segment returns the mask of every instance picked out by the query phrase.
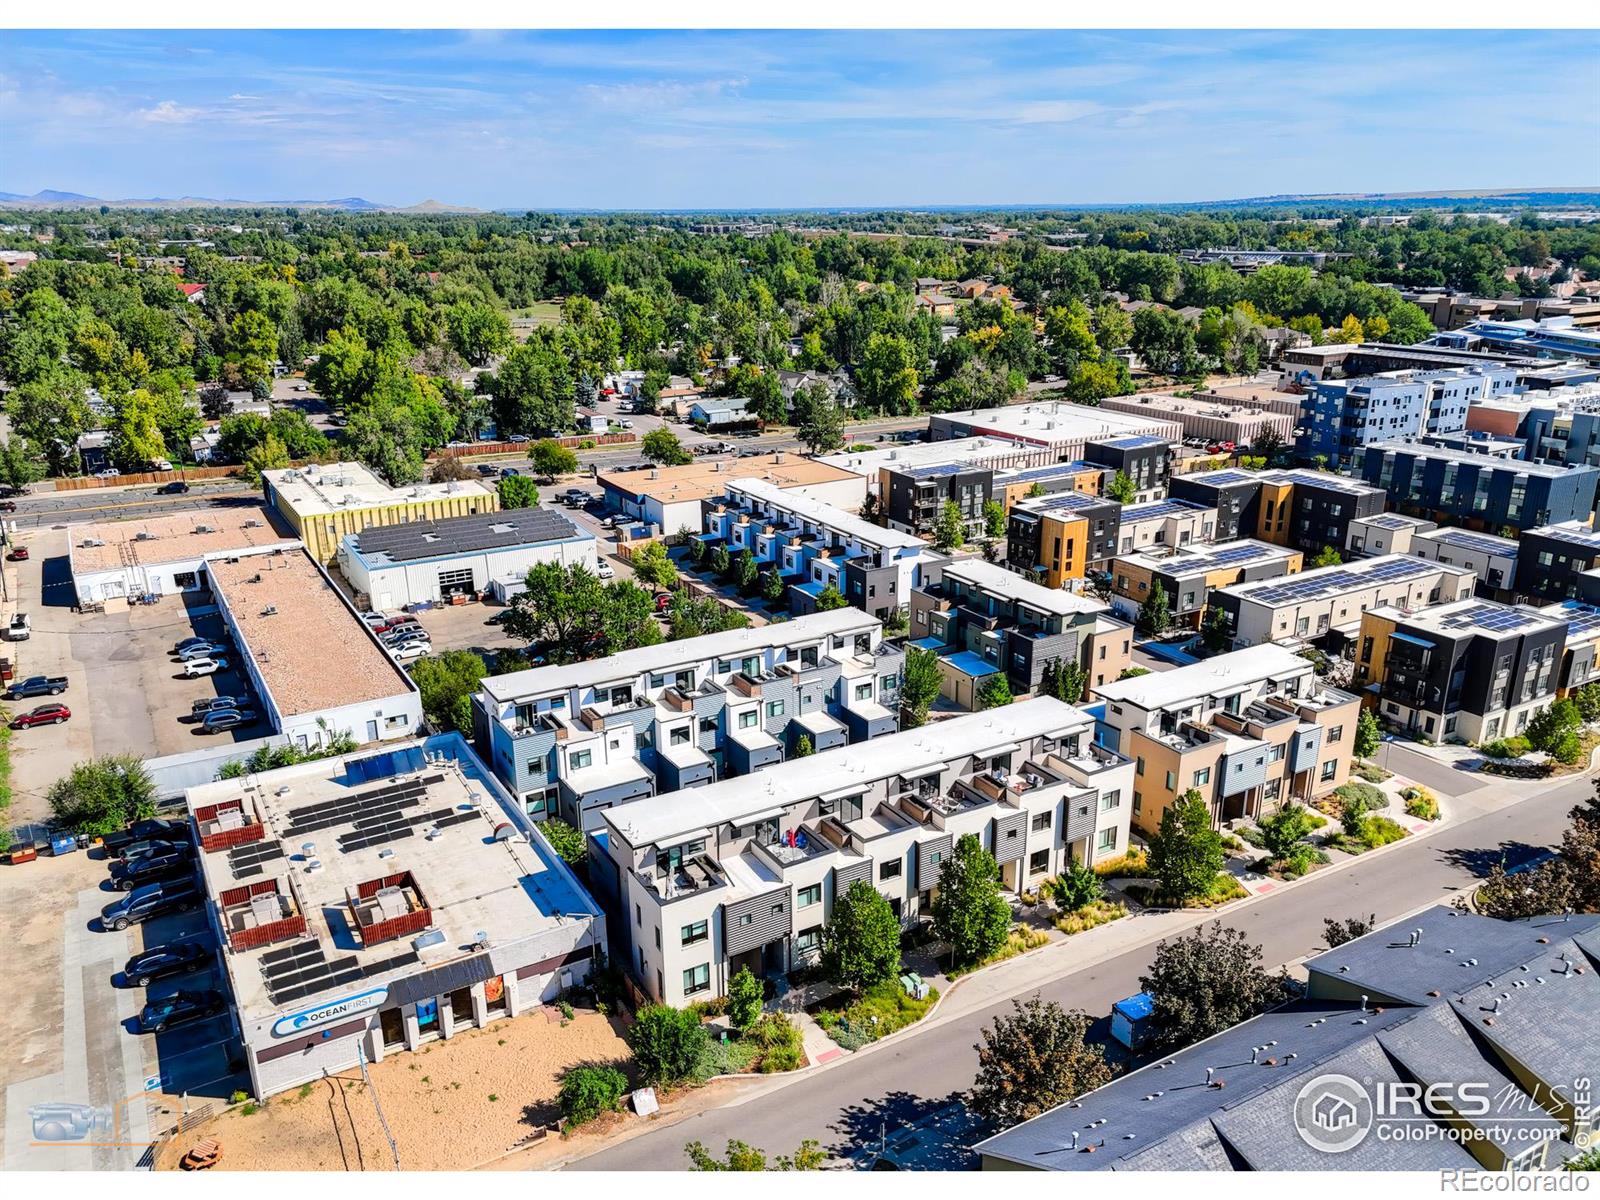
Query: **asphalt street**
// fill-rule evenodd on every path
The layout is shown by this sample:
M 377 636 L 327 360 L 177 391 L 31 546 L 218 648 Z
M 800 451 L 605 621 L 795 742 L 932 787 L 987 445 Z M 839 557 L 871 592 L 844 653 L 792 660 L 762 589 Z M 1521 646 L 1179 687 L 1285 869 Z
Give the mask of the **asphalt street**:
M 943 1106 L 973 1082 L 979 1031 L 1010 1006 L 1008 1000 L 942 1021 L 899 1040 L 787 1085 L 763 1082 L 729 1092 L 723 1105 L 603 1150 L 567 1166 L 583 1170 L 656 1170 L 684 1168 L 683 1145 L 697 1139 L 717 1150 L 733 1137 L 774 1154 L 790 1154 L 803 1139 L 814 1138 L 836 1156 L 856 1155 L 877 1147 L 882 1131 L 912 1123 Z M 1587 775 L 1439 831 L 1230 911 L 1225 921 L 1262 946 L 1267 964 L 1291 964 L 1322 948 L 1323 918 L 1375 915 L 1384 923 L 1433 902 L 1446 903 L 1503 856 L 1512 863 L 1534 858 L 1559 841 L 1569 809 L 1591 796 L 1594 783 Z M 1114 1002 L 1138 990 L 1138 979 L 1151 960 L 1155 937 L 1114 957 L 1015 993 L 1020 996 L 1034 993 L 1099 1016 Z

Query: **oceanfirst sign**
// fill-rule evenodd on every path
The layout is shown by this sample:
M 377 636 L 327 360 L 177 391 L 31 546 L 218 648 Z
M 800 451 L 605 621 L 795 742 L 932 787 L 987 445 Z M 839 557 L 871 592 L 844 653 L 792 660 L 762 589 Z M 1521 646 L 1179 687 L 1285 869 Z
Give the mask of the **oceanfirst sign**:
M 286 1037 L 305 1033 L 348 1016 L 378 1008 L 384 1003 L 387 995 L 387 988 L 378 988 L 324 1004 L 279 1018 L 273 1025 L 271 1030 L 273 1037 Z

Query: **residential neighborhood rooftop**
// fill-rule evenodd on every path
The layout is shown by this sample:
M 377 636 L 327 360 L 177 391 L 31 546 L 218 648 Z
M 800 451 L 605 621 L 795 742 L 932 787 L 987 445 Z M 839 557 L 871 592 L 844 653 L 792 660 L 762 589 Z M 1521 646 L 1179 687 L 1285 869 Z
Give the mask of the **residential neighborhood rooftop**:
M 867 545 L 888 548 L 913 549 L 925 546 L 926 542 L 915 535 L 879 526 L 837 506 L 798 493 L 786 491 L 781 487 L 764 479 L 728 480 L 724 490 L 772 506 Z
M 1045 587 L 997 564 L 990 563 L 980 558 L 954 560 L 942 568 L 944 577 L 957 579 L 1043 612 L 1061 615 L 1105 613 L 1108 608 L 1106 604 L 1092 598 L 1080 596 L 1062 589 Z
M 1312 664 L 1294 651 L 1270 642 L 1190 664 L 1129 679 L 1109 682 L 1093 688 L 1096 697 L 1115 702 L 1122 701 L 1150 710 L 1208 695 L 1220 695 L 1244 690 L 1266 679 L 1284 679 L 1306 673 Z
M 433 520 L 418 520 L 395 525 L 368 528 L 354 535 L 347 544 L 370 566 L 382 566 L 466 553 L 592 538 L 563 513 L 550 508 L 534 507 L 503 511 L 497 511 Z

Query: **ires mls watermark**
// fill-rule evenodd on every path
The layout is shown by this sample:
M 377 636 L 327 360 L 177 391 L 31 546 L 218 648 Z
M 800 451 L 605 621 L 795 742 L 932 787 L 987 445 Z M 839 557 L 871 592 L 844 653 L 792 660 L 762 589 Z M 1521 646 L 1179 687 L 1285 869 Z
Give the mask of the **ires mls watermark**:
M 1495 1148 L 1474 1158 L 1503 1159 L 1506 1165 L 1543 1164 L 1542 1146 L 1566 1134 L 1567 1128 L 1578 1131 L 1577 1146 L 1583 1150 L 1591 1137 L 1593 1117 L 1590 1079 L 1578 1078 L 1567 1092 L 1536 1087 L 1532 1093 L 1505 1081 L 1414 1082 L 1365 1078 L 1330 1073 L 1313 1077 L 1301 1087 L 1294 1102 L 1293 1119 L 1298 1135 L 1308 1146 L 1327 1154 L 1346 1154 L 1367 1142 L 1392 1143 L 1453 1142 L 1470 1151 L 1476 1142 Z

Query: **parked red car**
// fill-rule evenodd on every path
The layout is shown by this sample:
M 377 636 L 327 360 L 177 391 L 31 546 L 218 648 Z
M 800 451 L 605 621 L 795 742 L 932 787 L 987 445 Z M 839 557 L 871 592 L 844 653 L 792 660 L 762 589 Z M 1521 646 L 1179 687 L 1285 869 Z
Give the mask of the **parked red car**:
M 13 561 L 26 561 L 30 557 L 28 547 L 19 545 L 14 547 L 7 555 L 8 560 Z
M 71 718 L 71 711 L 66 705 L 57 703 L 43 705 L 15 717 L 12 722 L 12 728 L 28 728 L 40 725 L 63 723 Z

